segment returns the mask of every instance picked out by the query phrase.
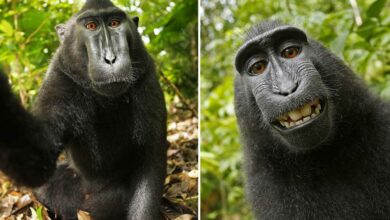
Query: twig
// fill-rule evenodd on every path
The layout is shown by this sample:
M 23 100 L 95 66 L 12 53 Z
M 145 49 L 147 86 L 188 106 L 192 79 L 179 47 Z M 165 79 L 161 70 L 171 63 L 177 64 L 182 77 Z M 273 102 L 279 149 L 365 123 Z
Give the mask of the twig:
M 291 1 L 287 0 L 285 1 L 287 10 L 290 15 L 293 15 L 291 7 L 290 2 Z
M 359 8 L 356 0 L 349 0 L 350 3 L 352 7 L 353 12 L 355 19 L 355 21 L 357 25 L 358 26 L 362 25 L 363 21 L 362 23 L 362 18 L 360 14 Z
M 175 84 L 170 81 L 160 69 L 159 72 L 159 73 L 161 76 L 174 91 L 179 98 L 186 107 L 192 112 L 194 116 L 198 117 L 198 113 L 197 110 L 192 107 L 189 103 L 189 102 L 182 94 Z
M 44 21 L 38 26 L 36 30 L 29 35 L 24 43 L 24 45 L 27 45 L 31 40 L 34 36 L 35 35 L 42 29 L 44 25 L 48 20 L 49 19 L 44 19 Z

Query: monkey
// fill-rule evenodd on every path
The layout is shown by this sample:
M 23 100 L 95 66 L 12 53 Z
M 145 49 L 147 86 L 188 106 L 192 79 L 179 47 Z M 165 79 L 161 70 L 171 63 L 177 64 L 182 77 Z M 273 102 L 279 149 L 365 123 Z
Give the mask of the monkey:
M 156 74 L 154 62 L 147 51 L 137 30 L 139 19 L 128 15 L 108 0 L 87 0 L 82 8 L 64 24 L 57 25 L 55 29 L 60 39 L 60 45 L 52 59 L 32 111 L 27 111 L 14 96 L 6 76 L 0 72 L 0 169 L 19 184 L 34 187 L 34 194 L 53 214 L 56 219 L 77 219 L 77 210 L 88 211 L 94 220 L 105 219 L 160 219 L 159 209 L 166 172 L 167 130 L 167 115 L 163 93 Z M 66 152 L 67 160 L 57 164 L 57 160 L 61 152 Z
M 244 166 L 246 178 L 245 189 L 256 219 L 389 219 L 390 213 L 390 104 L 372 93 L 362 81 L 344 62 L 299 28 L 276 21 L 264 21 L 252 26 L 247 32 L 243 43 L 239 48 L 235 56 L 234 103 L 244 155 Z

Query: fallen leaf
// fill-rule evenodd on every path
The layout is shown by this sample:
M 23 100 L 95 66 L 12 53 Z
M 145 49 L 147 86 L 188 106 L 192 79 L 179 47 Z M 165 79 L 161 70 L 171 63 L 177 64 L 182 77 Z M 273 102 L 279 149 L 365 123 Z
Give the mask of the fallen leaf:
M 8 181 L 4 181 L 1 186 L 0 198 L 5 197 L 3 196 L 7 193 L 10 186 L 10 182 Z
M 197 170 L 191 170 L 188 174 L 189 177 L 192 178 L 198 178 L 199 176 L 199 171 Z
M 33 202 L 30 196 L 31 195 L 26 194 L 19 198 L 17 202 L 16 201 L 16 206 L 12 213 L 15 213 L 26 207 L 32 203 Z
M 180 216 L 176 218 L 174 219 L 176 220 L 190 220 L 194 219 L 194 216 L 189 214 L 185 214 Z
M 24 216 L 24 214 L 22 213 L 20 214 L 18 214 L 16 218 L 16 220 L 22 220 Z
M 34 208 L 30 207 L 31 215 L 31 217 L 26 217 L 29 218 L 32 220 L 38 220 L 38 216 Z
M 78 220 L 92 220 L 91 216 L 90 218 L 90 213 L 87 212 L 82 210 L 78 210 L 77 217 L 78 215 Z
M 15 203 L 18 201 L 19 197 L 20 196 L 15 196 L 11 194 L 8 194 L 7 196 L 0 201 L 0 219 L 10 216 L 12 212 L 12 209 Z
M 174 155 L 175 154 L 179 152 L 179 150 L 177 149 L 168 149 L 167 156 L 169 157 Z

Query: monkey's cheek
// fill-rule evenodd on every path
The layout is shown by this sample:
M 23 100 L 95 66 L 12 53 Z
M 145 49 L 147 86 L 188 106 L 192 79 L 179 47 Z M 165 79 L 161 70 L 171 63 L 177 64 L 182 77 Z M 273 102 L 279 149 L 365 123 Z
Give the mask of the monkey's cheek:
M 295 151 L 296 152 L 301 151 L 305 151 L 313 149 L 321 145 L 327 140 L 330 135 L 331 128 L 332 126 L 329 108 L 329 105 L 326 105 L 324 111 L 314 120 L 310 123 L 306 124 L 305 126 L 299 127 L 293 129 L 285 130 L 275 129 L 282 137 L 287 144 L 291 151 Z

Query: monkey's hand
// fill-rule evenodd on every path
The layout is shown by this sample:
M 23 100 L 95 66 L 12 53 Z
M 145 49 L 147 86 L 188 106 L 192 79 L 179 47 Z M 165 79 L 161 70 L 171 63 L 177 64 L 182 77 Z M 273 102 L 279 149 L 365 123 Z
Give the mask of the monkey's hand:
M 45 181 L 53 172 L 55 168 L 55 160 L 49 150 L 48 146 L 50 142 L 45 136 L 44 127 L 28 112 L 24 108 L 12 93 L 7 77 L 2 73 L 0 73 L 0 169 L 3 171 L 18 183 L 30 186 L 38 186 L 44 183 Z

